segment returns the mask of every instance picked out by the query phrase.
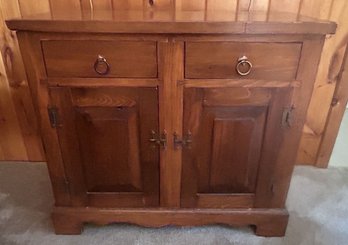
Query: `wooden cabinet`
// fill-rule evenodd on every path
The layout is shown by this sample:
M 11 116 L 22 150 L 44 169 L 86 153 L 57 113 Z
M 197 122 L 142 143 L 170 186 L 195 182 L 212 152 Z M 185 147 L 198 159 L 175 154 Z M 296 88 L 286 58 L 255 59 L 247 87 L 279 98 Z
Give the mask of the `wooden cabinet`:
M 233 21 L 217 22 L 197 19 L 194 14 L 190 20 L 135 20 L 126 14 L 112 20 L 70 20 L 66 17 L 9 20 L 7 25 L 17 32 L 41 129 L 55 201 L 52 217 L 56 234 L 79 234 L 84 223 L 110 224 L 115 222 L 132 223 L 145 226 L 226 224 L 231 226 L 250 225 L 256 226 L 256 234 L 266 236 L 284 236 L 288 220 L 285 203 L 297 150 L 325 36 L 335 31 L 334 23 L 309 21 L 302 23 L 299 18 L 252 22 Z

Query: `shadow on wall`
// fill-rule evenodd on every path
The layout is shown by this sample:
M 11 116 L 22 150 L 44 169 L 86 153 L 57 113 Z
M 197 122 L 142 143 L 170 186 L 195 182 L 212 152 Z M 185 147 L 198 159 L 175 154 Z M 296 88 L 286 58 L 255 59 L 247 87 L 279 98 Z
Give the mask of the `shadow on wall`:
M 347 108 L 343 118 L 342 124 L 341 124 L 339 132 L 333 151 L 329 164 L 330 167 L 348 167 L 348 150 L 347 152 L 348 146 L 348 108 Z

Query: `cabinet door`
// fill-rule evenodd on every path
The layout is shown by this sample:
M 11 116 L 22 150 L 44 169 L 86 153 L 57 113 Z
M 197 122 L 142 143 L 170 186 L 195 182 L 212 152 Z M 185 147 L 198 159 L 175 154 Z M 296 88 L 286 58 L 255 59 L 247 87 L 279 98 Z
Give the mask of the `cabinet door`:
M 254 207 L 258 197 L 258 193 L 263 193 L 264 190 L 258 190 L 258 185 L 262 188 L 262 183 L 257 183 L 263 179 L 259 175 L 261 167 L 272 168 L 272 162 L 276 160 L 277 148 L 281 143 L 283 129 L 281 125 L 283 111 L 288 105 L 290 92 L 286 89 L 252 88 L 189 88 L 184 90 L 184 134 L 191 134 L 192 145 L 183 148 L 183 161 L 182 184 L 181 207 L 211 208 L 245 208 Z M 274 138 L 275 145 L 265 144 L 266 139 Z M 263 161 L 269 163 L 263 165 Z
M 158 132 L 158 97 L 156 88 L 51 88 L 50 93 L 53 108 L 56 107 L 58 120 L 57 131 L 60 143 L 62 155 L 68 179 L 68 185 L 72 199 L 72 205 L 79 206 L 128 207 L 157 206 L 159 202 L 159 149 L 149 141 L 152 131 Z

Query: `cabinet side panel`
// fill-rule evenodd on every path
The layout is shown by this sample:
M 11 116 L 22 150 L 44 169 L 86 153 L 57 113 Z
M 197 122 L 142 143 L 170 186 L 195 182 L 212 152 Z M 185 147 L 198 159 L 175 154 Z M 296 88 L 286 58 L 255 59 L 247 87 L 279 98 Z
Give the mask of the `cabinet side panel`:
M 43 142 L 47 160 L 47 164 L 52 184 L 54 196 L 55 196 L 55 204 L 58 206 L 66 206 L 70 204 L 70 194 L 68 188 L 68 183 L 65 175 L 65 171 L 60 150 L 59 149 L 59 141 L 55 130 L 51 127 L 47 111 L 47 107 L 49 106 L 49 98 L 47 85 L 40 81 L 46 79 L 46 73 L 43 64 L 44 64 L 41 51 L 40 38 L 38 34 L 31 34 L 24 32 L 18 32 L 17 34 L 24 62 L 33 101 Z
M 294 108 L 292 115 L 292 125 L 290 129 L 286 131 L 284 141 L 281 147 L 277 161 L 276 167 L 271 175 L 273 180 L 273 195 L 269 197 L 271 201 L 271 208 L 280 208 L 284 207 L 290 182 L 295 161 L 296 161 L 296 155 L 299 145 L 302 131 L 306 118 L 306 114 L 313 90 L 314 83 L 320 59 L 322 49 L 325 37 L 323 36 L 309 36 L 307 40 L 304 41 L 302 51 L 299 69 L 296 79 L 302 82 L 302 86 L 294 89 L 292 100 L 292 104 Z

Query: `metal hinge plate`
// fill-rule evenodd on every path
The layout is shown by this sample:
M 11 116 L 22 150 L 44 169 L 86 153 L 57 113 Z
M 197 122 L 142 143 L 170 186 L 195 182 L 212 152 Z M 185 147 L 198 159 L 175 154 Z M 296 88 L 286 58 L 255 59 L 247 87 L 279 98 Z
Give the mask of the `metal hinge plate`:
M 182 148 L 191 149 L 192 138 L 192 134 L 191 131 L 188 131 L 186 135 L 181 139 L 180 140 L 180 136 L 175 132 L 173 136 L 174 151 L 175 150 L 179 150 L 177 149 Z
M 56 128 L 60 126 L 58 114 L 58 108 L 54 106 L 50 107 L 48 107 L 48 114 L 50 122 L 52 128 Z
M 292 125 L 293 121 L 292 117 L 292 113 L 294 109 L 294 106 L 290 106 L 292 107 L 285 108 L 282 115 L 282 127 L 290 128 Z
M 164 149 L 166 149 L 167 145 L 167 135 L 166 131 L 162 131 L 164 132 L 160 135 L 157 135 L 156 131 L 154 130 L 152 130 L 151 133 L 151 138 L 149 140 L 150 143 L 152 143 L 156 144 L 160 146 Z

